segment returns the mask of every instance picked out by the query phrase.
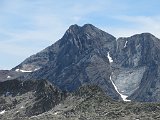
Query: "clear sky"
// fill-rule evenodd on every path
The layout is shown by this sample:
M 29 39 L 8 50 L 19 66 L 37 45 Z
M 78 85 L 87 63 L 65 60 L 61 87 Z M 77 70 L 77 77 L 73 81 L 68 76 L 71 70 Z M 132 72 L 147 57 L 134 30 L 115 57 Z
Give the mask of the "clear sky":
M 56 41 L 61 38 L 68 27 L 73 24 L 84 25 L 82 24 L 90 23 L 103 30 L 117 37 L 123 37 L 130 36 L 137 33 L 149 32 L 160 38 L 160 0 L 98 0 L 0 0 L 0 69 L 10 69 L 18 64 L 31 55 L 39 51 L 52 44 Z

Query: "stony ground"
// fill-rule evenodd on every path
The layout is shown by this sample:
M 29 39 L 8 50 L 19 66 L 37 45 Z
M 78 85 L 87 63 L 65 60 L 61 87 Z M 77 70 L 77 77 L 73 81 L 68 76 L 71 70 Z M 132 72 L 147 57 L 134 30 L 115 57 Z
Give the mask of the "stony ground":
M 21 115 L 22 115 L 23 111 L 23 109 L 16 109 L 21 107 L 22 103 L 17 106 L 13 109 L 9 111 L 7 111 L 3 114 L 0 117 L 1 120 L 53 120 L 160 120 L 160 103 L 141 103 L 131 102 L 115 101 L 105 95 L 98 87 L 94 86 L 89 86 L 85 87 L 82 87 L 80 90 L 73 94 L 68 96 L 67 98 L 57 105 L 52 109 L 51 110 L 38 115 L 29 117 L 26 116 L 20 116 L 19 112 L 21 113 Z M 18 111 L 17 113 L 15 115 L 15 111 Z M 22 100 L 24 104 L 25 101 Z M 28 100 L 26 103 L 29 102 Z
M 43 113 L 50 110 L 55 107 L 55 105 L 59 104 L 65 97 L 65 94 L 62 94 L 65 92 L 62 92 L 57 88 L 51 84 L 47 81 L 44 80 L 40 81 L 30 80 L 26 81 L 14 80 L 12 80 L 10 81 L 1 82 L 0 85 L 0 120 L 17 120 L 22 118 L 29 117 Z

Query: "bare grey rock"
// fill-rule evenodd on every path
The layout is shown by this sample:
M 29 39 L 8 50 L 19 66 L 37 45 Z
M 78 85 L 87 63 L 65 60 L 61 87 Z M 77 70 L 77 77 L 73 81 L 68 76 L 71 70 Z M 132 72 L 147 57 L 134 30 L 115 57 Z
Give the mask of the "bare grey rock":
M 0 82 L 0 112 L 1 112 L 0 117 L 1 120 L 13 119 L 17 119 L 36 115 L 43 113 L 50 110 L 58 104 L 63 100 L 65 99 L 67 95 L 66 92 L 63 92 L 56 87 L 52 85 L 52 84 L 45 80 L 29 80 L 25 81 L 15 80 L 6 80 L 8 81 Z M 4 113 L 2 112 L 1 111 L 4 111 Z
M 158 103 L 144 103 L 124 102 L 118 102 L 105 95 L 101 89 L 99 87 L 95 86 L 83 86 L 72 95 L 67 97 L 65 100 L 56 106 L 51 110 L 37 116 L 33 116 L 28 118 L 24 118 L 22 119 L 29 120 L 105 120 L 138 120 L 136 119 L 143 120 L 155 120 L 160 118 L 159 114 L 160 108 L 160 104 Z
M 117 50 L 116 54 L 114 58 L 115 65 L 113 66 L 114 68 L 114 73 L 117 78 L 115 78 L 115 83 L 119 89 L 120 90 L 121 90 L 126 94 L 130 96 L 129 99 L 136 101 L 140 101 L 155 102 L 160 101 L 159 92 L 159 81 L 160 77 L 159 77 L 160 47 L 160 40 L 151 34 L 149 33 L 141 33 L 143 34 L 139 34 L 126 38 L 119 38 L 117 41 Z M 123 82 L 125 82 L 128 84 L 123 84 Z M 123 76 L 125 78 L 122 80 Z M 135 85 L 131 84 L 134 83 Z M 118 71 L 120 72 L 115 72 Z
M 21 70 L 30 70 L 30 68 L 41 68 L 37 70 L 28 74 L 20 79 L 46 79 L 59 87 L 60 89 L 65 90 L 72 92 L 77 89 L 81 86 L 87 84 L 91 84 L 100 86 L 108 95 L 115 99 L 119 99 L 120 97 L 118 93 L 115 90 L 110 80 L 110 76 L 111 72 L 110 65 L 108 57 L 108 51 L 112 56 L 116 49 L 116 38 L 109 34 L 97 28 L 90 24 L 87 24 L 81 27 L 77 25 L 73 25 L 69 28 L 61 39 L 54 44 L 50 46 L 42 51 L 28 58 L 23 62 L 12 70 L 20 69 Z
M 42 79 L 47 79 L 52 83 L 57 86 L 62 90 L 66 90 L 70 92 L 73 92 L 81 86 L 89 84 L 96 85 L 100 86 L 105 92 L 108 95 L 115 99 L 121 99 L 110 79 L 112 79 L 120 93 L 129 96 L 128 99 L 135 101 L 155 102 L 160 101 L 160 93 L 159 95 L 160 87 L 159 89 L 160 84 L 159 80 L 160 80 L 159 74 L 160 68 L 159 69 L 160 61 L 160 40 L 151 34 L 147 33 L 137 34 L 127 38 L 122 37 L 116 40 L 116 38 L 109 34 L 97 28 L 90 24 L 87 24 L 81 27 L 77 25 L 71 25 L 62 38 L 54 44 L 50 46 L 38 53 L 28 58 L 19 65 L 12 69 L 12 73 L 16 73 L 12 79 L 17 78 L 17 77 L 22 80 L 35 79 L 37 80 Z M 7 73 L 5 77 L 11 76 Z

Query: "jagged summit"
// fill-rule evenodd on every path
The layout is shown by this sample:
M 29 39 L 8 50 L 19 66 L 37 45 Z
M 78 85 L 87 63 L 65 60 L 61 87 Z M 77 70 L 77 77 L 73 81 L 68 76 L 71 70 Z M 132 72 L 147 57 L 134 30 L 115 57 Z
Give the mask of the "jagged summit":
M 76 32 L 74 33 L 79 32 L 83 30 L 89 31 L 93 29 L 99 29 L 97 28 L 91 24 L 85 24 L 82 26 L 80 26 L 76 24 L 72 25 L 71 25 L 67 31 L 67 32 L 71 33 L 74 32 Z
M 77 33 L 81 27 L 76 24 L 72 25 L 71 25 L 66 32 L 67 33 Z
M 77 30 L 81 28 L 82 29 L 89 29 L 87 30 L 94 29 L 98 29 L 98 28 L 91 24 L 85 24 L 82 26 L 80 26 L 76 24 L 72 25 L 71 25 L 68 30 L 74 30 L 72 31 Z
M 113 37 L 114 39 L 115 37 L 103 31 L 91 24 L 84 24 L 83 26 L 79 26 L 76 24 L 73 25 L 72 24 L 66 32 L 64 36 L 64 37 L 68 36 L 72 36 L 76 37 L 77 36 L 82 37 L 80 36 L 85 36 L 89 38 L 89 37 L 104 36 L 109 38 Z

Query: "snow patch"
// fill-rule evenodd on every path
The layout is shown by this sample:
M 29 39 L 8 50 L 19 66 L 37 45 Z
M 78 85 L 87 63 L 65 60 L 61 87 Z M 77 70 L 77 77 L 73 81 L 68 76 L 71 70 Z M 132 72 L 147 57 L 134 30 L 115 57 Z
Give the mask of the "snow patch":
M 124 49 L 127 45 L 128 41 L 126 41 L 124 47 Z
M 4 110 L 0 112 L 0 115 L 4 114 L 6 111 Z
M 25 107 L 22 105 L 21 108 L 22 109 Z
M 110 79 L 114 87 L 117 92 L 121 97 L 123 100 L 124 101 L 130 101 L 132 100 L 128 100 L 127 97 L 129 96 L 124 95 L 119 92 L 117 87 L 114 83 L 110 75 Z
M 19 72 L 19 69 L 14 70 L 17 72 Z
M 37 68 L 33 71 L 36 71 L 40 69 L 41 68 Z
M 55 112 L 54 115 L 56 115 L 60 113 L 61 112 Z
M 11 76 L 7 76 L 7 78 L 11 78 Z
M 20 70 L 20 72 L 32 72 L 32 71 Z
M 110 63 L 114 61 L 113 60 L 108 51 L 108 56 L 107 56 L 109 60 Z
M 34 71 L 30 71 L 19 69 L 14 70 L 17 72 L 32 72 Z
M 127 102 L 132 101 L 127 99 L 128 96 L 121 94 L 119 95 L 122 97 L 123 101 L 129 101 Z

